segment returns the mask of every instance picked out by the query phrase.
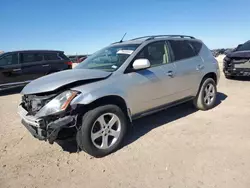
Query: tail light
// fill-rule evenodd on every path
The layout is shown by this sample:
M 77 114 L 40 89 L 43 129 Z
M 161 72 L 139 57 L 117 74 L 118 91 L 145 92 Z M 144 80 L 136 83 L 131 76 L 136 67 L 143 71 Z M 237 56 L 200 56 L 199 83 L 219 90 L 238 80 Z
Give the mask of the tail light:
M 68 66 L 68 68 L 72 69 L 72 65 L 73 65 L 72 61 L 67 62 L 66 63 Z

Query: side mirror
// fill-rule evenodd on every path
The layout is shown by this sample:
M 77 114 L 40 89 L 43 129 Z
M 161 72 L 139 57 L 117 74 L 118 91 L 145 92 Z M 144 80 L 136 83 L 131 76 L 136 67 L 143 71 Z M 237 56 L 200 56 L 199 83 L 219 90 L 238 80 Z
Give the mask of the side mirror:
M 139 59 L 135 60 L 133 64 L 133 68 L 134 70 L 138 70 L 145 69 L 150 67 L 150 63 L 148 59 Z

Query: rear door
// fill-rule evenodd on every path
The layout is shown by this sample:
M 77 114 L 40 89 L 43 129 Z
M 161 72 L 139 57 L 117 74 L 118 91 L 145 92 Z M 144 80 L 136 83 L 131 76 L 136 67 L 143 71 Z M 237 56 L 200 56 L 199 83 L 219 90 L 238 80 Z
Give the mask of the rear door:
M 45 53 L 44 56 L 45 60 L 49 66 L 50 70 L 50 73 L 57 72 L 63 70 L 67 70 L 65 69 L 71 68 L 72 64 L 69 59 L 69 58 L 64 55 L 63 52 L 47 52 L 49 53 Z
M 196 53 L 195 49 L 191 45 L 188 40 L 170 40 L 168 41 L 172 50 L 172 58 L 176 67 L 175 79 L 176 83 L 176 89 L 178 90 L 178 94 L 180 98 L 183 98 L 196 95 L 197 87 L 199 87 L 200 82 L 202 77 L 202 68 L 204 68 L 203 62 L 199 55 Z
M 25 78 L 25 80 L 33 80 L 40 77 L 45 75 L 49 73 L 50 69 L 50 68 L 46 61 L 44 60 L 43 53 L 39 52 L 24 52 L 20 54 L 20 60 L 22 69 L 22 73 Z
M 7 86 L 14 85 L 16 84 L 24 81 L 24 77 L 23 79 L 22 74 L 21 66 L 18 61 L 18 53 L 10 53 L 8 54 L 4 54 L 0 56 L 0 87 L 3 86 Z

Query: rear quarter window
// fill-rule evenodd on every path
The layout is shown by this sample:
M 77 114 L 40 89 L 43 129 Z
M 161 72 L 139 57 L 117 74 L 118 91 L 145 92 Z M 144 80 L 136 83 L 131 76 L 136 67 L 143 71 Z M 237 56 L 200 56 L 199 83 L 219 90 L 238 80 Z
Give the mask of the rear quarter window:
M 62 59 L 66 60 L 70 60 L 69 57 L 67 57 L 64 53 L 60 53 L 59 55 Z
M 61 60 L 61 59 L 58 55 L 58 53 L 45 53 L 44 55 L 44 59 L 47 60 Z

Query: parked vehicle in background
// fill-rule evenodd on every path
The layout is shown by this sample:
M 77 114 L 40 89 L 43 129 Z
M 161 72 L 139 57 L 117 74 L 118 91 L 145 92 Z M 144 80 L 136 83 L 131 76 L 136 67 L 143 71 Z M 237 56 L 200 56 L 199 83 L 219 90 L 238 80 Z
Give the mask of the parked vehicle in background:
M 85 60 L 88 56 L 86 55 L 72 55 L 68 56 L 70 60 L 74 63 L 80 63 Z
M 118 149 L 121 145 L 126 133 L 127 128 L 133 120 L 172 106 L 177 105 L 192 100 L 195 106 L 201 110 L 208 110 L 214 107 L 216 102 L 217 86 L 220 77 L 220 73 L 218 63 L 209 50 L 201 41 L 189 36 L 171 35 L 159 35 L 142 37 L 126 41 L 122 41 L 112 44 L 92 55 L 83 62 L 78 65 L 71 71 L 64 71 L 45 76 L 29 83 L 22 91 L 22 101 L 19 107 L 19 113 L 22 119 L 23 125 L 30 131 L 32 135 L 39 139 L 48 141 L 52 143 L 57 139 L 63 139 L 67 136 L 76 138 L 78 146 L 91 155 L 98 157 L 104 156 Z
M 230 48 L 224 48 L 226 49 L 223 48 L 221 49 L 217 49 L 211 50 L 212 53 L 214 57 L 218 57 L 220 55 L 225 55 L 229 53 L 234 49 Z
M 72 68 L 72 63 L 67 56 L 65 56 L 63 51 L 36 50 L 29 50 L 25 51 L 21 51 L 7 52 L 0 55 L 0 90 L 3 89 L 24 85 L 35 79 L 48 74 L 55 72 Z
M 232 51 L 232 52 L 227 54 L 223 61 L 223 71 L 225 75 L 225 77 L 229 79 L 232 78 L 239 76 L 250 76 L 250 41 L 247 41 L 246 43 L 238 45 L 239 46 Z

